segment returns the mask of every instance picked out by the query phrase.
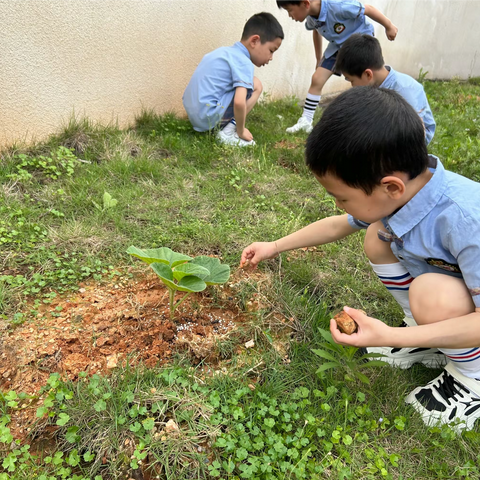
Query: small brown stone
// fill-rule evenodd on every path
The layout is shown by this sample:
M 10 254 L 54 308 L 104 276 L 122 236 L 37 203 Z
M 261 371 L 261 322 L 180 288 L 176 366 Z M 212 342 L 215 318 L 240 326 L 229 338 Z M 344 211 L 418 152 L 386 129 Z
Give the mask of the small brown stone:
M 344 311 L 343 311 L 338 314 L 334 316 L 334 321 L 335 320 L 340 331 L 349 335 L 354 334 L 357 330 L 357 325 L 353 319 Z

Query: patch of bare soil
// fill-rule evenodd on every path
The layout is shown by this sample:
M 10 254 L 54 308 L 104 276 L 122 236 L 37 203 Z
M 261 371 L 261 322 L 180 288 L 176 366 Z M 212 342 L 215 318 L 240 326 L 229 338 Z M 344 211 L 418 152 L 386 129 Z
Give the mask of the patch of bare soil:
M 239 310 L 232 290 L 228 285 L 216 287 L 216 293 L 209 289 L 202 293 L 190 295 L 177 309 L 174 321 L 170 319 L 168 291 L 155 276 L 139 280 L 121 280 L 110 285 L 85 284 L 74 294 L 56 297 L 51 304 L 41 306 L 38 315 L 11 331 L 4 331 L 0 339 L 0 390 L 5 391 L 13 390 L 34 394 L 43 386 L 51 373 L 57 372 L 74 381 L 81 371 L 104 374 L 128 358 L 131 363 L 141 362 L 150 367 L 163 364 L 178 350 L 187 351 L 198 360 L 216 361 L 216 343 L 230 333 L 238 323 L 246 319 Z M 176 300 L 182 297 L 179 293 Z

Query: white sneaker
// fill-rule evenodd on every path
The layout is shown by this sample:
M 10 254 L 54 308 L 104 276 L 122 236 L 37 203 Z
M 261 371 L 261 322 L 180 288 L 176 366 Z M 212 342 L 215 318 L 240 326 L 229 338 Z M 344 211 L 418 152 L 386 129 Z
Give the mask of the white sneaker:
M 467 377 L 460 373 L 451 361 L 439 376 L 423 387 L 417 387 L 405 398 L 405 402 L 412 405 L 415 410 L 421 414 L 423 422 L 428 426 L 433 426 L 439 424 L 452 424 L 452 428 L 459 434 L 463 430 L 471 430 L 475 422 L 480 416 L 480 381 Z
M 403 369 L 411 368 L 415 363 L 421 363 L 430 368 L 440 368 L 446 365 L 447 359 L 445 355 L 436 348 L 405 348 L 383 347 L 367 347 L 361 349 L 361 353 L 378 354 L 380 360 L 391 365 Z M 400 327 L 408 327 L 416 324 L 414 320 L 406 317 Z
M 256 145 L 255 140 L 248 141 L 241 139 L 235 131 L 230 131 L 224 132 L 224 130 L 220 130 L 217 134 L 217 138 L 220 143 L 227 145 L 240 146 L 238 147 L 252 146 Z
M 312 122 L 307 119 L 308 118 L 301 116 L 295 125 L 286 129 L 287 134 L 288 133 L 295 133 L 301 131 L 306 131 L 304 132 L 309 133 L 313 130 Z

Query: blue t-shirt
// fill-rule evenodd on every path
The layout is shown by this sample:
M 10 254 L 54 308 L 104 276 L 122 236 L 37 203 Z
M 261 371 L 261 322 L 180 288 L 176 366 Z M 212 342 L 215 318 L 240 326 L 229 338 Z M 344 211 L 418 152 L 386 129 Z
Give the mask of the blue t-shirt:
M 392 251 L 413 277 L 426 273 L 440 273 L 462 278 L 468 288 L 476 307 L 480 307 L 480 184 L 455 173 L 445 170 L 441 162 L 435 156 L 430 156 L 432 178 L 414 197 L 397 212 L 381 220 L 388 233 L 382 240 L 390 241 Z M 349 216 L 349 223 L 355 228 L 363 228 L 368 225 Z
M 425 133 L 426 143 L 429 144 L 434 135 L 436 124 L 433 117 L 423 86 L 413 78 L 405 74 L 396 71 L 388 65 L 384 66 L 390 71 L 388 75 L 380 87 L 397 91 L 417 112 L 422 119 L 425 127 Z
M 365 16 L 365 8 L 360 2 L 353 0 L 322 0 L 320 13 L 317 19 L 309 15 L 306 20 L 305 26 L 307 30 L 315 30 L 329 42 L 324 54 L 325 58 L 329 58 L 337 52 L 341 46 L 354 33 L 374 35 L 374 28 L 367 20 Z
M 237 42 L 232 46 L 219 48 L 205 55 L 196 69 L 182 97 L 184 107 L 195 130 L 200 132 L 212 129 L 221 121 L 225 111 L 232 102 L 236 87 L 244 87 L 248 89 L 253 89 L 254 67 L 247 49 L 241 42 Z

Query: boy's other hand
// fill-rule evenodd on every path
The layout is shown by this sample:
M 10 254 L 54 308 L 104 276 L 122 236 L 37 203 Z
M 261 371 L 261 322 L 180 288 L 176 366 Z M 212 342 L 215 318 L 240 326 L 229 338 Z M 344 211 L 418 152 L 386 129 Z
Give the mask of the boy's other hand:
M 330 319 L 330 331 L 335 342 L 344 345 L 348 345 L 358 347 L 369 347 L 389 345 L 388 340 L 391 328 L 381 321 L 367 316 L 362 311 L 347 307 L 344 307 L 345 312 L 358 324 L 357 332 L 350 335 L 340 332 L 334 319 Z
M 240 132 L 237 128 L 237 133 L 239 137 L 240 138 L 246 141 L 251 141 L 253 140 L 253 136 L 250 131 L 246 128 L 245 128 L 241 131 Z
M 276 257 L 278 254 L 277 248 L 274 242 L 255 242 L 250 245 L 243 250 L 240 263 L 240 268 L 249 265 L 255 269 L 262 260 L 269 259 Z
M 395 40 L 396 37 L 398 32 L 398 28 L 392 23 L 390 27 L 386 28 L 386 34 L 387 38 L 391 41 Z

